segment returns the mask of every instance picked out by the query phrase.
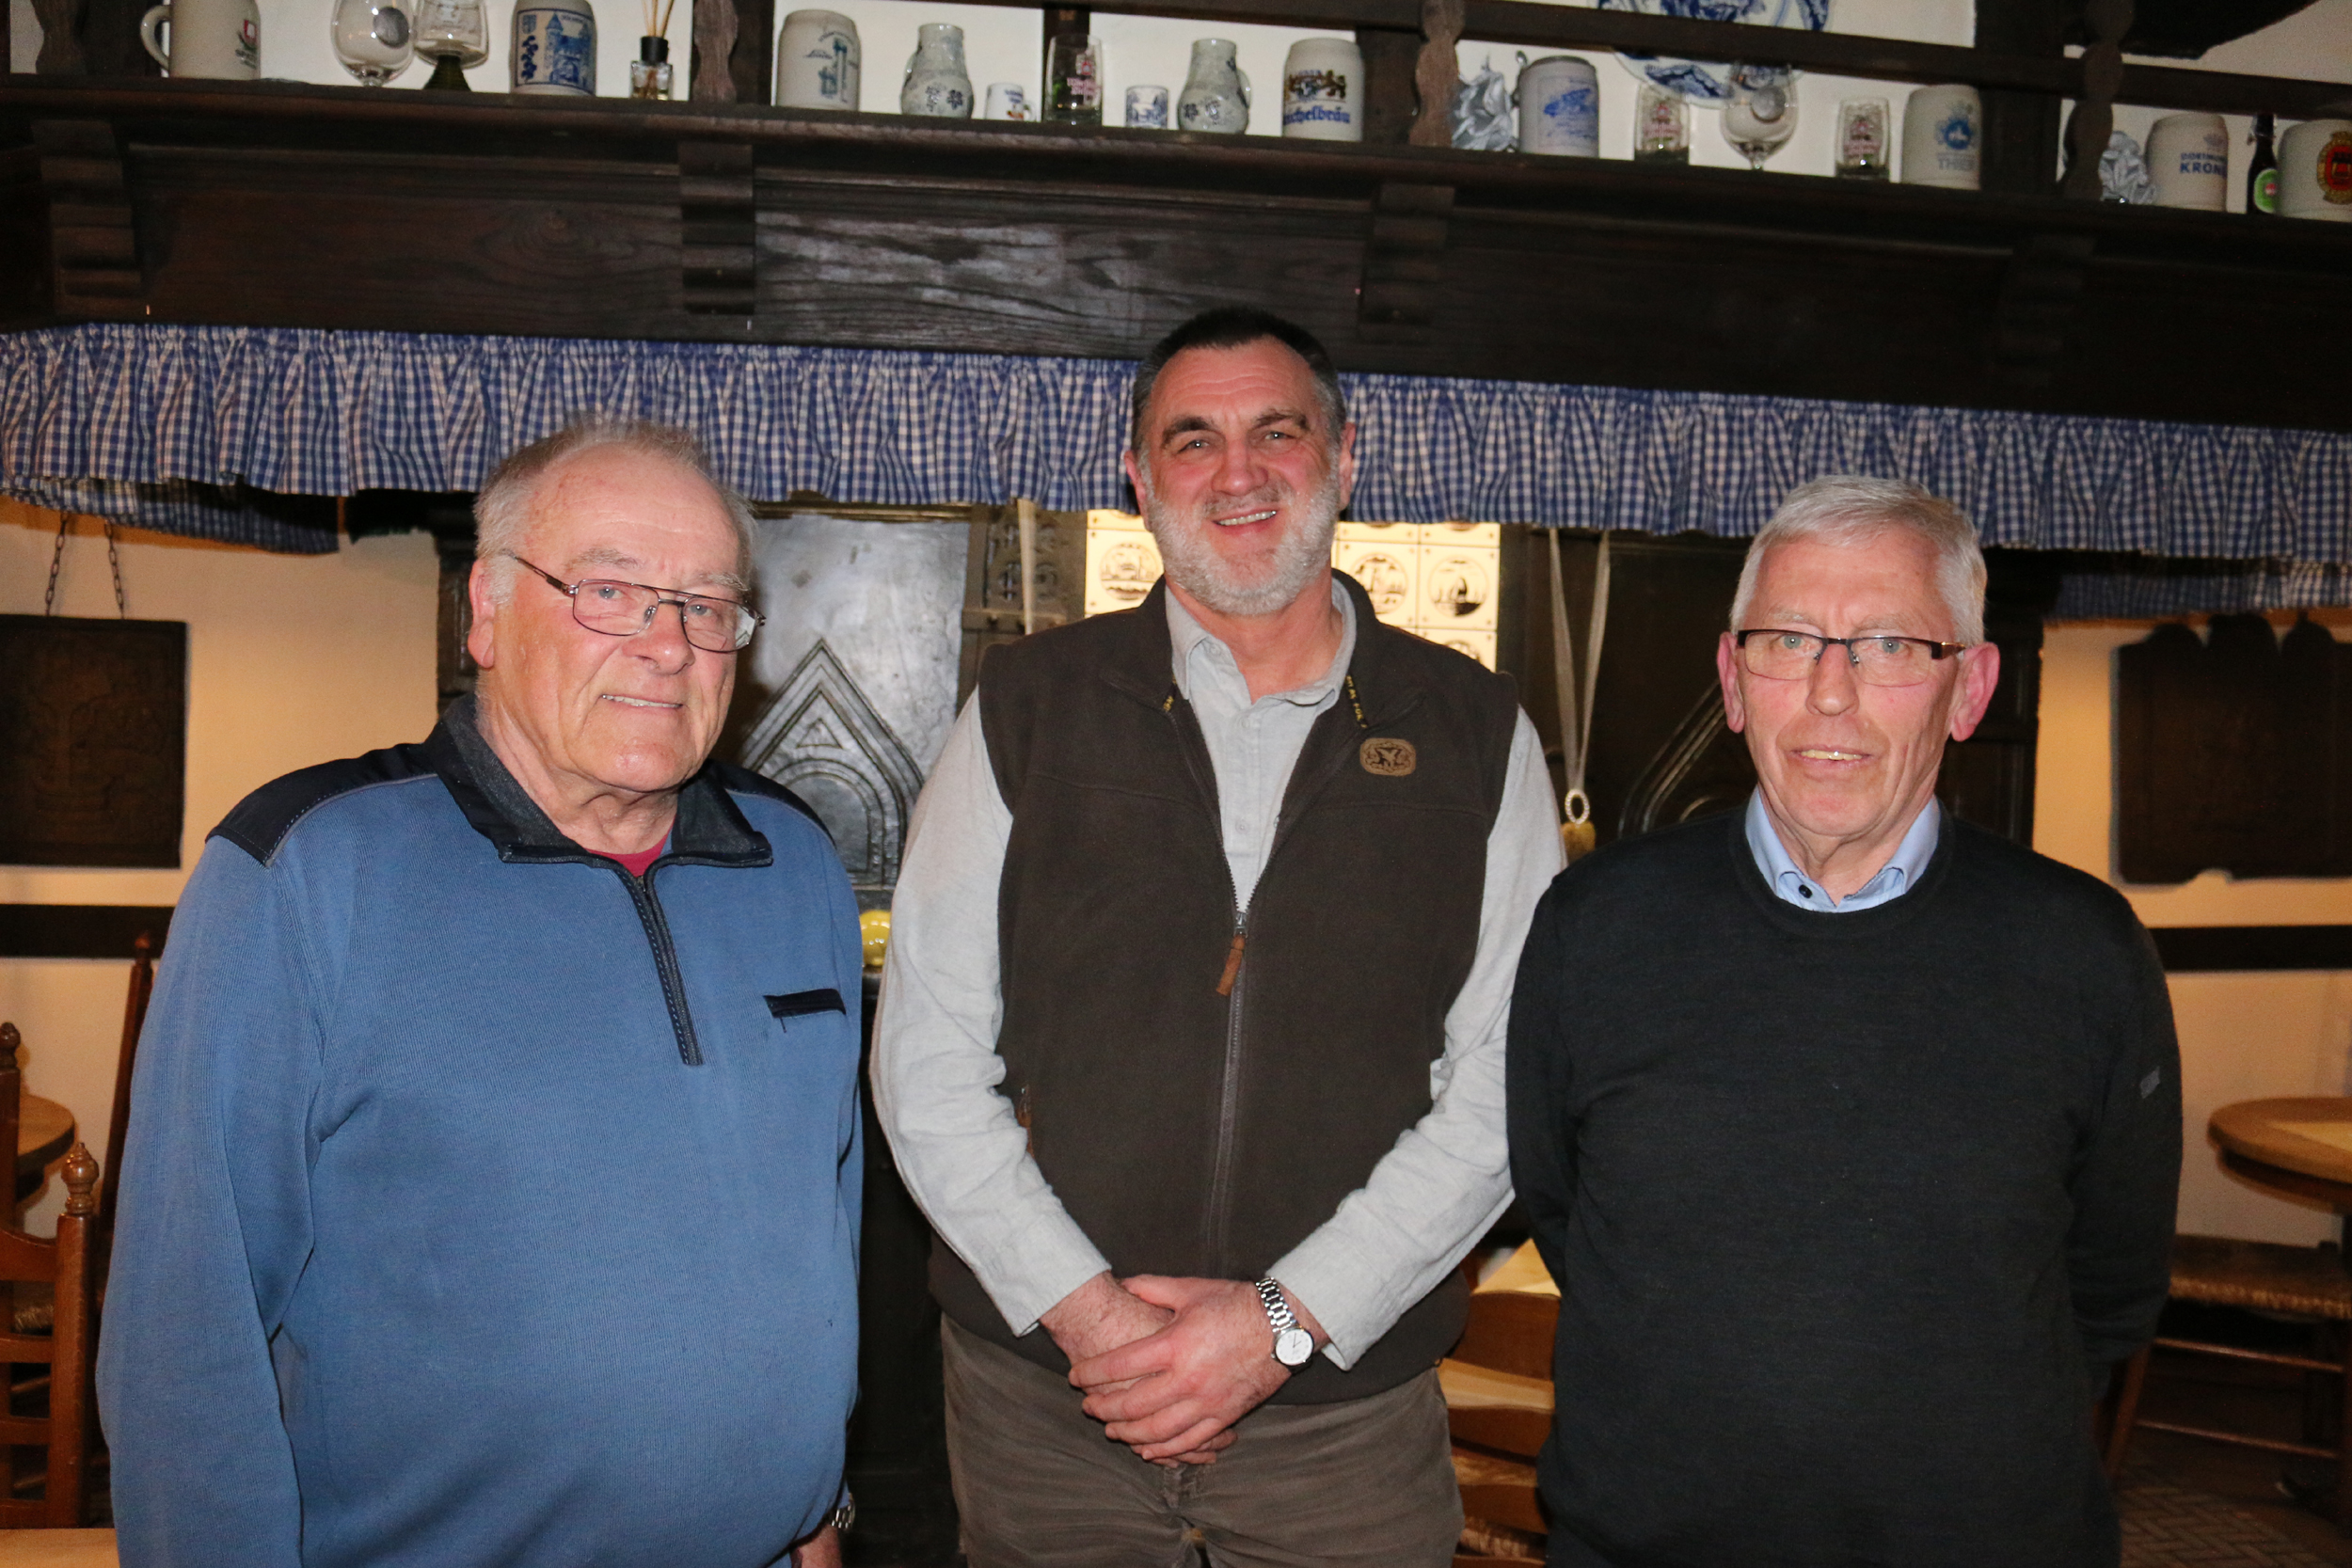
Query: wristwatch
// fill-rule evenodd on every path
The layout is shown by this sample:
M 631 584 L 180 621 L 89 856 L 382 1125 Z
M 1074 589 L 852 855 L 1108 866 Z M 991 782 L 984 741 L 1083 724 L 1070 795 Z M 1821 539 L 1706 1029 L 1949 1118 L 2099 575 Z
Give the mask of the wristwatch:
M 1305 1365 L 1314 1350 L 1312 1337 L 1300 1325 L 1279 1283 L 1269 1276 L 1256 1282 L 1255 1288 L 1263 1302 L 1273 1332 L 1273 1357 L 1284 1367 L 1295 1369 Z

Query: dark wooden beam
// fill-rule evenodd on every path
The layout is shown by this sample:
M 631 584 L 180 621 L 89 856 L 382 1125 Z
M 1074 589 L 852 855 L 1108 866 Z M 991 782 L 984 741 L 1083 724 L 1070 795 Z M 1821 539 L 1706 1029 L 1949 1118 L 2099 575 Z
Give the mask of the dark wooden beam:
M 0 272 L 13 277 L 54 229 L 44 203 L 72 193 L 6 148 L 37 119 L 102 123 L 117 141 L 144 249 L 132 293 L 73 306 L 0 291 L 0 319 L 13 325 L 88 319 L 1132 357 L 1193 310 L 1243 298 L 1309 324 L 1345 369 L 2293 426 L 2352 427 L 2352 408 L 2324 395 L 2322 367 L 2352 360 L 2352 321 L 2337 306 L 2352 240 L 2341 226 L 1776 174 L 1398 147 L 807 113 L 746 105 L 546 101 L 265 84 L 62 82 L 20 76 L 0 89 Z M 2281 374 L 2245 349 L 2281 318 L 2297 321 L 2303 371 Z M 681 145 L 735 148 L 723 190 L 681 183 Z M 1436 214 L 1397 210 L 1394 191 L 1450 189 L 1441 243 L 1398 246 Z M 731 296 L 717 309 L 688 309 L 683 279 L 700 267 Z M 1412 284 L 1410 312 L 1370 310 L 1385 284 Z
M 2167 973 L 2201 972 L 2352 971 L 2352 925 L 2253 927 L 2153 927 L 2150 932 Z
M 173 906 L 0 904 L 0 958 L 131 958 L 139 935 L 150 935 L 155 952 L 160 955 L 173 913 Z
M 138 254 L 135 220 L 115 127 L 103 119 L 37 120 L 30 129 L 40 155 L 41 180 L 48 196 L 50 223 L 51 295 L 58 310 L 95 317 L 125 317 L 135 313 L 144 284 Z
M 2056 95 L 1994 88 L 1983 91 L 1985 117 L 1981 189 L 2002 193 L 2037 194 L 2054 189 L 2058 178 L 2060 101 Z M 2062 58 L 2064 27 L 2059 0 L 1977 0 L 1975 47 L 2001 55 Z
M 775 40 L 779 23 L 773 0 L 733 0 L 735 34 L 726 55 L 727 78 L 734 90 L 733 101 L 739 103 L 769 104 Z
M 1416 112 L 1415 67 L 1422 41 L 1417 31 L 1375 27 L 1357 27 L 1355 36 L 1365 61 L 1363 142 L 1374 145 L 1399 146 L 1407 144 Z

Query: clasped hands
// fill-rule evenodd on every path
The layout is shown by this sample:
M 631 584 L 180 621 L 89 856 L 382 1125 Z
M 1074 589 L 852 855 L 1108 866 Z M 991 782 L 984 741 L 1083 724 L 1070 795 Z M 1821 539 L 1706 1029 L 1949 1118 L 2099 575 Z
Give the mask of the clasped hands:
M 1106 1271 L 1087 1281 L 1040 1320 L 1073 1364 L 1069 1381 L 1086 1392 L 1085 1412 L 1104 1423 L 1107 1436 L 1131 1447 L 1140 1458 L 1166 1465 L 1209 1463 L 1233 1440 L 1232 1425 L 1279 1388 L 1291 1374 L 1271 1354 L 1272 1336 L 1263 1304 L 1251 1282 L 1140 1275 L 1120 1282 Z M 1292 1297 L 1293 1309 L 1320 1347 L 1327 1338 L 1304 1306 Z

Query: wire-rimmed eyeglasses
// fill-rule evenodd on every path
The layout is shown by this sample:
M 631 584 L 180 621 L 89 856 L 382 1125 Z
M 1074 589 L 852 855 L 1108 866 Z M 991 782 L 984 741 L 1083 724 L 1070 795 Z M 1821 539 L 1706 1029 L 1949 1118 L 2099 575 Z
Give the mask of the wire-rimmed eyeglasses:
M 732 653 L 747 645 L 763 618 L 740 601 L 612 579 L 587 578 L 569 584 L 515 553 L 505 552 L 571 600 L 573 618 L 585 628 L 611 636 L 635 636 L 650 628 L 662 605 L 678 606 L 682 631 L 689 644 L 708 652 Z
M 1895 687 L 1921 684 L 1931 677 L 1934 663 L 1963 650 L 1966 645 L 1887 633 L 1839 639 L 1781 628 L 1754 628 L 1733 633 L 1743 665 L 1752 673 L 1767 679 L 1788 680 L 1808 678 L 1829 646 L 1844 646 L 1858 681 L 1866 684 Z

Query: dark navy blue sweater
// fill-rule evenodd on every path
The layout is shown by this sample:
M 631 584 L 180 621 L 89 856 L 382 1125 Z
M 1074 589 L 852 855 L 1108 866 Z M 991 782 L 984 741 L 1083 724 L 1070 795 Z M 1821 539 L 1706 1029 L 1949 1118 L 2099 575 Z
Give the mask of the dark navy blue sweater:
M 1507 1075 L 1512 1171 L 1563 1300 L 1555 1347 L 1556 1426 L 1538 1468 L 1558 1560 L 1639 1568 L 2098 1568 L 2117 1561 L 2117 1522 L 2090 1434 L 2090 1402 L 2107 1366 L 2147 1341 L 2166 1295 L 2182 1132 L 2175 1039 L 2166 985 L 2152 945 L 2122 896 L 2095 879 L 1956 820 L 1911 892 L 1858 913 L 1807 911 L 1776 898 L 1759 873 L 1736 813 L 1623 842 L 1570 867 L 1538 906 L 1512 1006 Z
M 499 765 L 460 704 L 428 741 L 294 774 L 256 793 L 215 831 L 177 910 L 138 1062 L 99 1376 L 123 1563 L 261 1568 L 478 1564 L 760 1568 L 818 1526 L 835 1498 L 854 1385 L 859 948 L 851 893 L 824 834 L 781 788 L 715 764 L 686 787 L 669 848 L 643 880 L 563 838 Z

